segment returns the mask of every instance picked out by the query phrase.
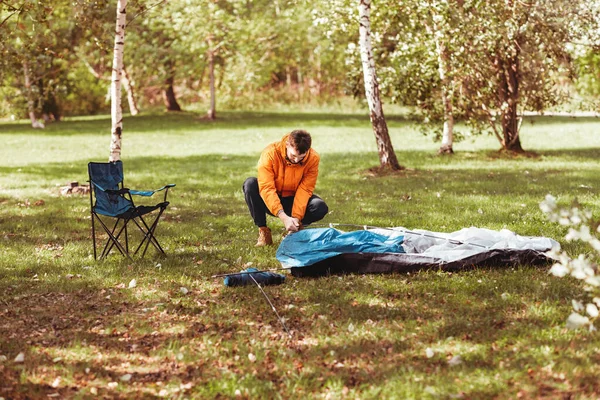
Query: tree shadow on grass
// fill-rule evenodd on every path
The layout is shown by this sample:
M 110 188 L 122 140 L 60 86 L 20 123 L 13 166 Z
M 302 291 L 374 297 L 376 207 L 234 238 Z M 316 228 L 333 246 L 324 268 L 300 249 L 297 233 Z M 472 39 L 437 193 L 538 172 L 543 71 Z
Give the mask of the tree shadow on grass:
M 185 304 L 176 304 L 180 275 L 202 278 L 232 265 L 235 258 L 273 260 L 274 250 L 252 250 L 252 243 L 235 246 L 234 235 L 253 231 L 240 191 L 247 172 L 255 169 L 256 157 L 236 157 L 224 161 L 219 155 L 180 158 L 136 158 L 127 162 L 132 183 L 177 182 L 172 203 L 162 223 L 167 243 L 184 246 L 184 252 L 172 254 L 160 273 L 149 269 L 144 276 L 169 281 L 174 288 L 168 300 L 156 295 L 148 300 L 132 300 L 127 291 L 89 280 L 68 282 L 58 286 L 28 281 L 36 270 L 52 273 L 89 261 L 82 258 L 38 264 L 32 260 L 28 271 L 6 274 L 0 279 L 3 307 L 0 325 L 1 351 L 12 359 L 21 348 L 27 352 L 25 369 L 11 363 L 0 372 L 9 395 L 27 397 L 27 393 L 73 395 L 74 391 L 88 387 L 87 367 L 104 383 L 119 378 L 126 371 L 115 367 L 133 354 L 148 357 L 157 353 L 170 354 L 159 361 L 150 361 L 150 371 L 133 373 L 132 382 L 148 382 L 160 379 L 190 379 L 198 386 L 222 377 L 219 371 L 205 367 L 200 360 L 227 363 L 218 356 L 205 356 L 192 351 L 192 361 L 177 364 L 169 350 L 210 336 L 245 359 L 249 338 L 277 345 L 287 342 L 276 318 L 256 288 L 237 290 L 220 289 L 220 282 L 199 284 Z M 504 338 L 534 337 L 530 343 L 543 344 L 543 340 L 534 338 L 556 320 L 526 312 L 526 305 L 538 302 L 555 304 L 559 299 L 575 297 L 574 289 L 536 290 L 535 283 L 512 291 L 523 297 L 501 308 L 480 290 L 453 287 L 450 275 L 435 279 L 436 288 L 404 286 L 397 281 L 414 279 L 401 275 L 371 280 L 365 277 L 308 281 L 294 280 L 287 286 L 267 290 L 294 331 L 319 343 L 313 347 L 303 344 L 289 346 L 309 369 L 298 368 L 300 376 L 322 387 L 330 377 L 355 388 L 368 384 L 383 385 L 408 362 L 424 374 L 446 367 L 445 358 L 430 360 L 415 352 L 435 338 L 452 336 L 466 343 L 488 347 Z M 347 171 L 369 164 L 372 154 L 357 154 L 359 161 L 346 159 L 346 155 L 329 154 L 326 165 L 340 170 L 328 177 L 324 170 L 319 189 L 334 212 L 326 221 L 402 225 L 426 229 L 437 226 L 431 220 L 466 221 L 478 225 L 504 223 L 529 217 L 534 205 L 549 191 L 570 195 L 590 191 L 580 185 L 599 186 L 600 180 L 593 168 L 578 170 L 523 171 L 506 167 L 486 171 L 476 164 L 471 167 L 454 167 L 447 160 L 435 161 L 430 169 L 412 171 L 404 176 L 364 177 Z M 88 242 L 89 222 L 82 219 L 73 224 L 69 213 L 58 213 L 59 202 L 39 211 L 48 215 L 39 230 L 40 215 L 9 213 L 2 223 L 2 231 L 19 233 L 12 242 L 24 252 L 51 237 L 42 231 L 57 230 L 59 243 Z M 21 379 L 23 375 L 42 367 L 53 371 L 60 366 L 75 369 L 76 383 L 65 389 Z M 53 361 L 61 351 L 82 345 L 107 354 L 105 361 Z M 232 351 L 227 357 L 240 376 L 256 368 L 258 376 L 284 386 L 292 379 L 273 372 L 268 365 L 231 362 Z M 349 333 L 349 321 L 361 328 L 371 325 L 389 333 L 389 338 L 364 339 Z M 339 367 L 326 355 L 333 352 L 344 357 L 336 362 L 353 365 L 357 354 L 376 360 L 367 369 Z M 29 169 L 28 174 L 62 176 L 74 171 L 65 164 L 52 164 L 47 168 Z M 121 392 L 101 391 L 101 395 L 128 398 L 156 394 L 134 386 Z M 470 372 L 496 368 L 492 361 L 474 355 L 471 363 L 459 367 Z M 127 262 L 109 264 L 114 274 L 131 275 Z M 595 151 L 570 150 L 569 157 L 595 159 Z M 208 261 L 198 270 L 192 270 L 188 265 L 194 256 Z M 89 199 L 72 199 L 72 205 L 82 201 L 81 215 L 88 215 Z M 323 337 L 347 339 L 347 344 L 319 340 Z M 409 338 L 411 333 L 423 334 L 423 344 Z M 406 156 L 415 160 L 424 153 L 409 152 Z M 182 325 L 181 331 L 168 331 L 169 325 Z M 150 261 L 134 266 L 140 271 L 150 265 Z M 474 398 L 494 393 L 470 392 Z M 500 198 L 509 198 L 509 204 L 497 205 Z M 9 283 L 19 281 L 18 294 Z M 560 349 L 567 348 L 566 339 L 560 339 Z M 40 348 L 52 348 L 55 354 L 44 353 Z M 281 305 L 294 305 L 298 308 L 281 309 Z M 486 291 L 499 295 L 491 285 Z M 502 273 L 496 279 L 510 281 Z M 255 344 L 261 352 L 267 349 Z
M 207 120 L 202 118 L 203 114 L 191 112 L 172 113 L 143 114 L 133 117 L 128 115 L 124 117 L 125 131 L 157 132 L 166 130 L 171 132 L 195 130 L 238 129 L 273 127 L 284 127 L 288 128 L 301 127 L 308 129 L 312 127 L 321 127 L 325 124 L 332 127 L 370 127 L 368 112 L 350 114 L 338 113 L 247 112 L 220 112 L 217 120 Z M 96 134 L 102 131 L 109 135 L 110 116 L 91 119 L 73 119 L 60 123 L 49 124 L 44 130 L 30 128 L 30 124 L 0 124 L 0 134 L 33 134 L 45 136 L 65 136 L 87 134 Z M 387 115 L 386 120 L 393 125 L 403 125 L 411 122 L 403 115 Z
M 485 281 L 475 294 L 472 288 L 452 282 L 461 279 L 459 274 L 438 275 L 427 273 L 407 275 L 336 277 L 313 280 L 293 280 L 286 285 L 266 289 L 295 334 L 295 340 L 287 339 L 276 318 L 255 287 L 229 289 L 212 286 L 196 289 L 184 298 L 173 293 L 167 298 L 134 299 L 129 290 L 85 281 L 73 281 L 67 291 L 60 292 L 42 283 L 29 293 L 8 292 L 12 306 L 1 313 L 0 335 L 7 339 L 0 344 L 0 353 L 13 357 L 17 351 L 26 350 L 26 365 L 8 364 L 2 371 L 4 393 L 12 398 L 59 393 L 62 397 L 86 393 L 90 386 L 100 386 L 99 395 L 120 398 L 152 397 L 158 390 L 146 387 L 160 381 L 192 382 L 195 388 L 223 378 L 222 368 L 234 369 L 238 378 L 254 370 L 257 378 L 284 388 L 292 378 L 273 370 L 273 363 L 293 365 L 298 376 L 312 387 L 322 387 L 332 381 L 339 381 L 351 388 L 359 388 L 363 385 L 384 385 L 410 364 L 411 372 L 424 375 L 449 368 L 446 362 L 451 353 L 444 353 L 431 360 L 423 354 L 423 346 L 433 346 L 432 340 L 452 336 L 461 342 L 488 347 L 505 338 L 519 338 L 536 334 L 554 322 L 551 318 L 524 314 L 527 304 L 538 302 L 554 302 L 574 294 L 550 287 L 542 291 L 535 282 L 512 277 L 502 284 L 524 297 L 500 307 L 492 302 L 498 296 L 497 283 Z M 29 380 L 22 382 L 22 371 L 38 374 L 44 369 L 52 381 L 56 372 L 63 368 L 73 373 L 69 385 L 56 388 Z M 509 357 L 509 349 L 501 349 L 499 357 L 467 356 L 459 371 L 475 373 L 483 369 L 493 370 L 501 356 Z M 282 346 L 293 351 L 292 359 L 268 356 L 271 346 Z M 249 351 L 261 356 L 255 364 L 246 359 Z M 312 347 L 310 340 L 323 337 L 333 338 Z M 106 388 L 107 382 L 118 382 L 120 389 L 116 392 Z M 359 334 L 365 329 L 372 329 L 375 339 Z M 120 377 L 131 372 L 131 382 L 123 383 Z M 177 351 L 187 353 L 181 361 L 177 357 Z M 229 349 L 222 357 L 216 349 Z M 283 308 L 287 304 L 295 304 L 296 308 Z M 350 323 L 354 323 L 354 330 L 347 329 Z

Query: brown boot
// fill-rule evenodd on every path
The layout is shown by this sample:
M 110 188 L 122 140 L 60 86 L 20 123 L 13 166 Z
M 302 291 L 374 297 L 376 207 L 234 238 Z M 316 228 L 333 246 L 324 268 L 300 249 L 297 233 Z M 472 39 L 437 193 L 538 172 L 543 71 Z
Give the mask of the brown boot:
M 270 245 L 274 244 L 273 243 L 272 238 L 271 229 L 267 227 L 259 227 L 259 235 L 258 240 L 255 246 L 260 247 Z

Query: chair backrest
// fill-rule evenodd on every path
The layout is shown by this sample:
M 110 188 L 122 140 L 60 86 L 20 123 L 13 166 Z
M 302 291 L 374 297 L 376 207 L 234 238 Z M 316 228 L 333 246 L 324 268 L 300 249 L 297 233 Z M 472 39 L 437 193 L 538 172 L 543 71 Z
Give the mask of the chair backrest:
M 93 206 L 93 211 L 100 214 L 108 216 L 117 216 L 127 211 L 133 207 L 132 202 L 128 199 L 121 195 L 107 193 L 106 190 L 118 190 L 122 188 L 123 176 L 123 166 L 121 161 L 104 163 L 92 162 L 88 163 L 88 171 L 91 189 L 94 191 L 95 203 Z

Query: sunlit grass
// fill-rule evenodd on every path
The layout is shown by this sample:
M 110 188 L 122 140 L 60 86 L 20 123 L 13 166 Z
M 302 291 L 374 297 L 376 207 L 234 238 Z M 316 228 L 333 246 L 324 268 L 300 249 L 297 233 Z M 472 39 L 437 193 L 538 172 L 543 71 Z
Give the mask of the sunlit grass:
M 536 118 L 523 122 L 523 146 L 536 157 L 513 157 L 497 153 L 498 143 L 494 137 L 475 137 L 456 144 L 454 157 L 437 157 L 437 146 L 400 115 L 390 115 L 390 130 L 399 160 L 408 170 L 395 174 L 375 177 L 367 171 L 378 163 L 375 142 L 367 116 L 360 113 L 326 113 L 225 112 L 217 122 L 209 122 L 192 113 L 147 115 L 126 118 L 123 145 L 126 186 L 147 190 L 172 182 L 178 184 L 169 195 L 170 204 L 157 231 L 168 257 L 157 257 L 152 249 L 146 259 L 131 261 L 114 255 L 102 262 L 93 261 L 88 197 L 60 197 L 59 187 L 73 181 L 87 181 L 86 163 L 108 158 L 109 117 L 73 118 L 35 132 L 25 123 L 0 123 L 0 134 L 7 144 L 0 167 L 0 357 L 0 397 L 46 398 L 57 393 L 64 398 L 108 397 L 113 398 L 233 398 L 441 398 L 594 397 L 599 390 L 600 358 L 598 335 L 563 328 L 571 302 L 582 291 L 576 282 L 549 276 L 545 267 L 482 268 L 456 273 L 426 271 L 410 274 L 347 276 L 301 279 L 288 276 L 285 285 L 265 289 L 294 334 L 290 339 L 256 287 L 229 289 L 210 275 L 242 269 L 248 262 L 259 269 L 278 268 L 274 248 L 254 248 L 256 237 L 240 188 L 245 178 L 254 174 L 260 149 L 290 129 L 308 128 L 322 157 L 317 193 L 327 200 L 331 212 L 323 222 L 399 226 L 449 232 L 470 226 L 512 230 L 523 235 L 547 236 L 561 241 L 566 229 L 546 221 L 537 206 L 548 192 L 566 204 L 575 198 L 596 214 L 600 211 L 599 189 L 600 121 L 593 119 Z M 561 243 L 574 254 L 586 251 L 579 243 Z M 276 245 L 281 240 L 282 228 L 271 218 Z M 25 353 L 25 363 L 12 362 L 19 352 Z M 447 362 L 460 355 L 455 366 Z

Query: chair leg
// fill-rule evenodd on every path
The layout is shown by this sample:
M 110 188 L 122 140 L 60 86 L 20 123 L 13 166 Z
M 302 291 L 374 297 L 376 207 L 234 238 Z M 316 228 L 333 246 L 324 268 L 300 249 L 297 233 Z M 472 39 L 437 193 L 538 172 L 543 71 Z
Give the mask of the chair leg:
M 143 227 L 138 223 L 136 219 L 133 219 L 135 223 L 138 227 L 144 234 L 144 238 L 136 249 L 134 254 L 137 254 L 141 247 L 146 243 L 142 256 L 144 257 L 148 247 L 151 242 L 155 248 L 162 253 L 165 254 L 164 250 L 163 250 L 155 236 L 154 232 L 161 216 L 165 209 L 161 207 L 160 211 L 151 226 L 150 228 L 142 217 L 140 215 L 139 218 L 144 226 Z
M 114 233 L 121 219 L 117 219 L 115 223 L 115 224 L 110 232 L 107 229 L 106 233 L 109 235 L 109 239 L 105 244 L 104 248 L 100 257 L 100 259 L 104 258 L 109 255 L 110 252 L 115 244 L 115 240 L 117 239 L 114 235 Z M 123 256 L 124 255 L 122 249 L 121 251 L 122 245 L 121 247 L 117 246 L 117 248 L 120 252 Z
M 118 245 L 119 246 L 120 244 L 120 249 L 119 249 L 122 255 L 127 256 L 131 261 L 132 259 L 130 255 L 129 256 L 128 243 L 128 238 L 127 227 L 129 220 L 127 219 L 122 219 L 123 221 L 123 225 L 121 229 L 119 231 L 114 237 L 114 243 Z M 120 237 L 123 232 L 125 233 L 125 249 L 123 249 L 123 247 L 119 240 Z M 117 223 L 118 225 L 118 220 Z M 112 243 L 111 246 L 112 248 Z
M 94 221 L 95 217 L 97 217 L 93 211 L 91 213 L 92 231 L 93 250 L 94 256 L 94 260 L 97 260 L 96 241 L 95 238 L 95 226 Z
M 164 209 L 161 208 L 161 210 L 156 218 L 153 223 L 149 231 L 150 235 L 149 240 L 146 244 L 145 248 L 142 254 L 142 257 L 144 257 L 150 243 L 151 242 L 162 254 L 166 254 L 162 248 L 159 243 L 154 234 L 156 228 L 159 221 L 159 219 L 162 214 L 164 210 Z
M 101 224 L 108 235 L 109 239 L 106 244 L 99 259 L 101 259 L 107 256 L 115 245 L 122 255 L 132 259 L 130 255 L 118 240 L 118 239 L 125 228 L 128 222 L 124 220 L 124 224 L 115 237 L 114 233 L 121 219 L 119 217 L 111 231 L 99 217 L 98 220 Z
M 125 221 L 125 227 L 124 225 L 125 233 L 125 248 L 128 254 L 129 254 L 128 237 L 127 226 L 127 222 L 129 221 Z

